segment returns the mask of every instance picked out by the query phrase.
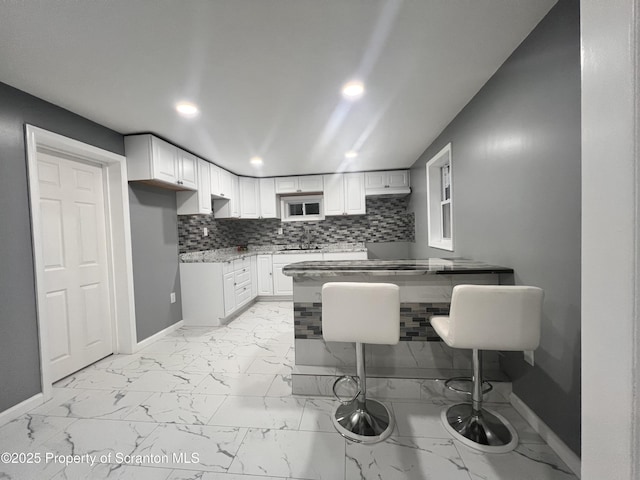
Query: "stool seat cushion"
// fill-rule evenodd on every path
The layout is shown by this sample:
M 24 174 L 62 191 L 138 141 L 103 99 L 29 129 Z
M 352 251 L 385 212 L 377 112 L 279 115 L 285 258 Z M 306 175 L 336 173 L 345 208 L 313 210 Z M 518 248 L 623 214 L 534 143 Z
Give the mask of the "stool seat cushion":
M 485 350 L 500 350 L 509 351 L 534 350 L 539 346 L 543 296 L 543 290 L 537 287 L 523 286 L 457 285 L 453 290 L 449 317 L 433 317 L 430 323 L 446 344 L 452 347 Z
M 325 284 L 322 289 L 322 328 L 324 341 L 354 342 L 374 344 L 387 344 L 392 345 L 399 343 L 400 325 L 400 313 L 399 288 L 396 284 L 380 283 L 348 282 L 331 282 Z

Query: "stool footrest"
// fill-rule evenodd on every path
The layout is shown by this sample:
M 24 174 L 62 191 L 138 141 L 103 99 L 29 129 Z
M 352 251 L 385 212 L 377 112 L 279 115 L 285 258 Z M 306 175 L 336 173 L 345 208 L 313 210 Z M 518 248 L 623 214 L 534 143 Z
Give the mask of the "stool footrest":
M 473 382 L 470 377 L 452 377 L 445 381 L 445 387 L 453 391 L 464 394 L 471 395 Z M 482 386 L 483 386 L 482 393 L 484 394 L 488 393 L 493 390 L 493 385 L 487 381 L 483 381 Z M 467 387 L 459 387 L 454 385 L 455 382 L 463 383 L 470 385 Z

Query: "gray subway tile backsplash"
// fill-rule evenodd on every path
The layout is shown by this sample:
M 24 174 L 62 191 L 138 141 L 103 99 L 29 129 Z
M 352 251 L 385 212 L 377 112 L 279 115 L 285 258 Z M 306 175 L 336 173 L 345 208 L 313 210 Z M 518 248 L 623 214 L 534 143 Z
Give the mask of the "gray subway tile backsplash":
M 311 236 L 311 243 L 364 242 L 413 242 L 415 233 L 413 213 L 408 212 L 408 197 L 400 198 L 390 198 L 370 197 L 366 199 L 367 215 L 327 217 L 323 221 L 305 222 L 283 222 L 278 219 L 216 219 L 211 215 L 178 215 L 179 253 L 216 249 L 248 244 L 255 245 L 290 244 L 302 243 L 306 228 Z M 203 236 L 203 227 L 208 227 L 208 236 Z M 278 234 L 278 228 L 283 228 L 283 235 Z

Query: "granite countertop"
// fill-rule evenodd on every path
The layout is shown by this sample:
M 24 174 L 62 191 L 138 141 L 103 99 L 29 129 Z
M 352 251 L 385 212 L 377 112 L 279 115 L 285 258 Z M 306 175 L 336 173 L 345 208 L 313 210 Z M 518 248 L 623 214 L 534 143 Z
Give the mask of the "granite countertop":
M 342 252 L 358 252 L 367 251 L 364 241 L 355 243 L 342 243 L 303 245 L 297 244 L 256 246 L 249 246 L 248 250 L 238 251 L 236 247 L 221 249 L 186 253 L 178 255 L 181 263 L 219 263 L 261 254 L 275 254 L 279 255 L 309 253 Z
M 283 268 L 283 274 L 294 277 L 342 276 L 346 274 L 353 274 L 369 276 L 430 275 L 479 274 L 494 274 L 513 273 L 513 269 L 462 258 L 445 259 L 435 258 L 407 260 L 360 260 L 338 261 L 316 261 L 300 262 L 288 265 Z

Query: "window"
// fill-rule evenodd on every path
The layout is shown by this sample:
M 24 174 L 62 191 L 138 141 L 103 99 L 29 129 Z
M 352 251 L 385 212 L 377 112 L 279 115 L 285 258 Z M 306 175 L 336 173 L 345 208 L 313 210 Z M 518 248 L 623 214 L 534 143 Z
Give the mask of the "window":
M 315 195 L 317 196 L 297 196 L 281 197 L 281 201 L 282 221 L 299 221 L 320 220 L 324 220 L 323 203 L 322 196 Z
M 428 246 L 449 251 L 453 251 L 453 208 L 452 191 L 451 144 L 448 144 L 430 160 L 426 163 L 428 233 Z

